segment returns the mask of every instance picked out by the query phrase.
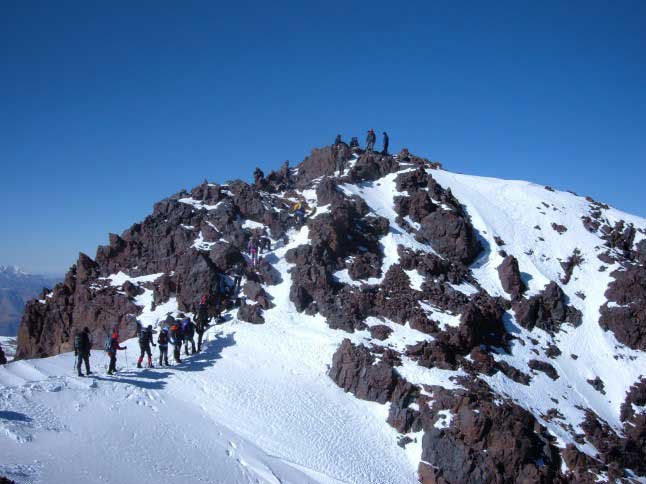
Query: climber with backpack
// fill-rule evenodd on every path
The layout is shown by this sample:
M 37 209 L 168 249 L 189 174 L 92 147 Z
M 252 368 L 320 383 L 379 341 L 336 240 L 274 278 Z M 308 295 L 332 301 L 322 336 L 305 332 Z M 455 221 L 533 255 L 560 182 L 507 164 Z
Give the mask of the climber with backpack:
M 389 142 L 389 137 L 388 135 L 384 130 L 383 135 L 383 149 L 382 153 L 383 155 L 387 155 L 388 154 Z
M 151 344 L 154 348 L 156 346 L 153 341 L 153 329 L 152 325 L 148 325 L 146 328 L 142 328 L 139 335 L 140 356 L 137 363 L 137 368 L 142 368 L 142 363 L 145 353 L 148 357 L 148 368 L 153 368 L 152 357 Z
M 291 210 L 293 212 L 299 227 L 303 225 L 304 221 L 305 210 L 303 204 L 303 202 L 299 201 L 297 201 L 293 206 Z
M 89 361 L 90 356 L 91 344 L 89 333 L 90 332 L 88 327 L 84 327 L 83 330 L 77 332 L 75 336 L 74 343 L 75 356 L 77 357 L 76 366 L 78 376 L 84 376 L 81 370 L 82 364 L 83 362 L 85 364 L 86 374 L 88 375 L 92 374 Z
M 198 334 L 197 349 L 197 353 L 201 352 L 203 337 L 205 332 L 209 326 L 208 321 L 209 321 L 206 308 L 206 304 L 205 306 L 200 305 L 195 323 L 195 330 Z
M 181 328 L 181 324 L 179 320 L 174 320 L 169 330 L 170 337 L 170 341 L 173 346 L 173 353 L 174 359 L 176 363 L 181 363 L 180 354 L 181 356 L 181 348 L 183 340 L 183 336 Z
M 169 328 L 165 326 L 161 330 L 158 336 L 159 356 L 159 366 L 169 366 L 168 359 Z
M 193 322 L 189 318 L 185 318 L 182 322 L 182 331 L 184 344 L 185 354 L 187 357 L 189 354 L 189 348 L 188 350 L 189 342 L 191 345 L 191 354 L 195 354 L 195 344 L 194 340 L 195 326 Z
M 116 363 L 117 359 L 116 355 L 118 350 L 125 350 L 128 348 L 126 346 L 122 347 L 119 344 L 119 332 L 117 327 L 115 327 L 112 332 L 111 335 L 106 338 L 104 345 L 104 349 L 108 355 L 110 359 L 109 366 L 107 374 L 110 375 L 114 374 L 116 371 Z

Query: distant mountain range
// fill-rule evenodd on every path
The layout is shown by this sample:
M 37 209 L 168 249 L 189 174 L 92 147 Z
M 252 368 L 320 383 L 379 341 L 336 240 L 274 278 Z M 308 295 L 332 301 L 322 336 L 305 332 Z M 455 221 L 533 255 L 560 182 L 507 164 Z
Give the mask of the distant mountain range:
M 15 336 L 26 301 L 35 297 L 41 292 L 44 287 L 50 288 L 62 278 L 29 274 L 17 267 L 0 265 L 0 336 Z

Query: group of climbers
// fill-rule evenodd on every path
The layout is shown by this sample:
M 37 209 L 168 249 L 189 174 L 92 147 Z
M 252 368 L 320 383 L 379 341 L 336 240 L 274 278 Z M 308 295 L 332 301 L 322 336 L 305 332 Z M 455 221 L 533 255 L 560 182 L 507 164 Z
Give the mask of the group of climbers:
M 366 143 L 366 151 L 370 152 L 374 152 L 374 146 L 376 142 L 376 134 L 372 128 L 367 132 Z M 383 147 L 382 154 L 387 155 L 389 146 L 389 137 L 386 131 L 382 132 L 383 136 Z M 350 148 L 359 148 L 359 143 L 357 137 L 353 137 L 349 145 Z M 343 144 L 342 138 L 340 134 L 338 134 L 335 139 L 334 145 L 335 147 Z M 343 171 L 340 169 L 341 173 Z
M 193 320 L 181 313 L 176 318 L 169 314 L 162 324 L 155 345 L 153 325 L 143 327 L 140 322 L 136 321 L 140 355 L 137 361 L 137 368 L 142 368 L 144 357 L 147 356 L 148 368 L 153 368 L 153 362 L 152 347 L 159 347 L 159 366 L 169 366 L 168 354 L 169 346 L 173 346 L 173 358 L 176 364 L 182 363 L 181 354 L 184 346 L 184 356 L 189 356 L 202 351 L 204 333 L 210 326 L 211 317 L 217 322 L 221 321 L 221 315 L 223 311 L 234 306 L 245 271 L 243 263 L 237 263 L 232 270 L 233 286 L 229 286 L 224 275 L 220 274 L 216 281 L 211 284 L 216 290 L 207 290 L 201 297 L 195 311 L 195 316 Z M 89 367 L 89 353 L 92 345 L 89 336 L 89 331 L 87 327 L 78 333 L 75 342 L 75 350 L 78 357 L 76 365 L 79 376 L 83 376 L 81 372 L 81 364 L 85 362 L 87 374 L 91 374 Z M 112 375 L 116 370 L 117 351 L 127 349 L 119 345 L 119 330 L 115 327 L 106 341 L 104 349 L 109 357 L 108 375 Z M 260 244 L 264 248 L 269 247 L 265 244 Z M 197 346 L 194 340 L 197 333 Z

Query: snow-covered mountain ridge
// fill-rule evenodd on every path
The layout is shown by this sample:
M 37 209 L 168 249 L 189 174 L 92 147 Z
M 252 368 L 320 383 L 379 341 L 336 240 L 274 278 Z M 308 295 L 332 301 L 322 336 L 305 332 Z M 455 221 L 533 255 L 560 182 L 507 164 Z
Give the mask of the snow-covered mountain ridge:
M 27 305 L 19 335 L 19 359 L 69 351 L 74 329 L 89 325 L 97 342 L 115 322 L 132 332 L 126 316 L 134 313 L 145 324 L 159 325 L 168 314 L 193 314 L 201 293 L 238 262 L 249 258 L 243 253 L 251 233 L 266 229 L 273 243 L 256 268 L 245 273 L 242 305 L 232 310 L 228 322 L 208 330 L 208 350 L 171 369 L 125 372 L 113 380 L 100 377 L 81 381 L 68 375 L 71 355 L 14 362 L 0 369 L 0 427 L 7 434 L 0 447 L 10 458 L 0 471 L 18 481 L 100 479 L 175 482 L 185 479 L 219 482 L 515 482 L 581 482 L 622 479 L 643 480 L 646 437 L 646 275 L 646 220 L 575 195 L 524 182 L 454 174 L 406 152 L 393 157 L 340 147 L 317 149 L 296 168 L 285 167 L 252 185 L 237 181 L 224 185 L 206 183 L 158 203 L 152 215 L 98 249 L 94 260 L 82 254 L 64 282 Z M 77 454 L 72 450 L 51 455 L 51 438 L 78 441 L 102 453 L 123 444 L 132 459 L 150 459 L 144 445 L 170 452 L 175 443 L 165 441 L 174 434 L 193 452 L 189 462 L 176 468 L 123 474 L 96 458 L 74 470 L 59 467 Z M 312 210 L 304 225 L 297 224 L 289 210 L 299 200 Z M 188 430 L 168 421 L 173 412 L 189 413 Z M 94 438 L 91 431 L 115 433 L 115 442 Z M 116 408 L 117 429 L 106 425 Z M 92 363 L 101 366 L 102 352 L 95 350 Z M 136 353 L 134 341 L 128 343 L 131 364 Z

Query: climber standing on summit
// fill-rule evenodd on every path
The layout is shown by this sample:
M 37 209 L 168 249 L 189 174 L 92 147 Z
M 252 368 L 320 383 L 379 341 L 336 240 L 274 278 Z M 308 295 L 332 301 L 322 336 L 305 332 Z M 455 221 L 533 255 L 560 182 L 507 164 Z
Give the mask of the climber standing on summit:
M 140 356 L 137 363 L 137 368 L 142 368 L 142 363 L 145 353 L 148 357 L 148 368 L 153 368 L 152 360 L 152 356 L 151 345 L 156 348 L 156 346 L 153 342 L 153 329 L 152 325 L 148 325 L 146 328 L 142 328 L 139 335 Z
M 257 166 L 253 173 L 254 179 L 256 185 L 259 185 L 264 178 L 264 172 L 258 167 Z
M 91 374 L 89 360 L 90 356 L 91 344 L 88 327 L 84 327 L 82 331 L 78 332 L 75 337 L 74 344 L 75 355 L 77 358 L 76 368 L 79 376 L 83 376 L 81 369 L 82 363 L 85 363 L 86 372 L 87 376 Z
M 384 131 L 383 134 L 383 149 L 382 153 L 383 155 L 387 155 L 388 154 L 389 140 L 388 134 Z
M 371 128 L 368 132 L 366 140 L 367 144 L 366 151 L 372 152 L 374 148 L 374 145 L 376 141 L 376 135 L 373 129 Z

